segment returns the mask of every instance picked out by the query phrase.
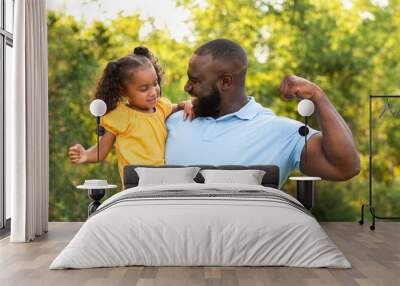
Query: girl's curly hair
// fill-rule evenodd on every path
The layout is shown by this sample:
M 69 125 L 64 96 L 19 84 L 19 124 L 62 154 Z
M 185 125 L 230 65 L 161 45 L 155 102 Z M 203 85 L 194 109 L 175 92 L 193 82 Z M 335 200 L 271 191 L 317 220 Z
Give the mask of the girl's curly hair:
M 154 54 L 147 48 L 143 46 L 137 46 L 133 51 L 133 55 L 136 55 L 143 56 L 149 59 L 151 63 L 152 63 L 157 75 L 158 83 L 160 87 L 160 91 L 161 89 L 161 85 L 164 74 L 164 72 L 160 64 L 159 63 L 158 58 L 154 56 Z
M 117 107 L 117 105 L 121 99 L 121 92 L 125 86 L 131 79 L 132 73 L 140 67 L 151 64 L 155 69 L 157 76 L 157 80 L 161 90 L 163 71 L 156 57 L 145 47 L 141 46 L 135 48 L 132 54 L 110 62 L 106 66 L 97 84 L 94 95 L 95 99 L 101 99 L 107 104 L 107 113 L 111 111 Z

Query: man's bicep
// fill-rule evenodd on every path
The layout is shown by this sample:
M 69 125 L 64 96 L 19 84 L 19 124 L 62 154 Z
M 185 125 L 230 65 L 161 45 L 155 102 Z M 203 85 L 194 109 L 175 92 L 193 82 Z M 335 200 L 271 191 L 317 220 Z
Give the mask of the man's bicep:
M 301 172 L 307 175 L 312 176 L 317 176 L 327 180 L 340 180 L 341 176 L 340 170 L 339 170 L 327 160 L 322 145 L 322 133 L 316 134 L 309 139 L 307 143 L 307 157 L 306 159 L 305 144 L 301 154 L 300 168 Z

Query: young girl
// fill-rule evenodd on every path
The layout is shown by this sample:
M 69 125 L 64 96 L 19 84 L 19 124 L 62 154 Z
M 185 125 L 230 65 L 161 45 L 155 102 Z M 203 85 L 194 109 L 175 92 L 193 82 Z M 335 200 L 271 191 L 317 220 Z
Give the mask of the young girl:
M 101 124 L 107 132 L 100 138 L 99 160 L 104 160 L 115 143 L 119 172 L 123 183 L 123 167 L 129 164 L 164 165 L 164 150 L 166 138 L 166 129 L 164 123 L 169 114 L 184 109 L 184 118 L 192 119 L 193 115 L 190 101 L 173 104 L 167 99 L 161 96 L 160 88 L 162 73 L 157 61 L 146 47 L 136 47 L 133 54 L 108 63 L 96 88 L 95 98 L 105 101 L 107 108 L 107 112 L 101 119 Z M 97 144 L 86 150 L 80 143 L 69 148 L 68 155 L 71 161 L 76 164 L 97 162 Z

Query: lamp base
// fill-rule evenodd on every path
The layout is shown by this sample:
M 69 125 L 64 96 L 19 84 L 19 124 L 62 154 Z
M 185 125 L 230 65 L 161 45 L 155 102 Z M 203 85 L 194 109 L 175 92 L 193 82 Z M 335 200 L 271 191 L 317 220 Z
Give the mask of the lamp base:
M 105 193 L 105 189 L 89 189 L 88 191 L 88 195 L 91 200 L 92 198 L 92 202 L 89 204 L 88 209 L 88 216 L 89 216 L 94 212 L 95 212 L 100 205 L 101 204 L 100 200 L 104 197 Z
M 298 180 L 296 181 L 297 185 L 297 200 L 301 202 L 304 206 L 306 209 L 311 210 L 314 204 L 314 181 L 310 180 Z
M 297 177 L 291 177 L 288 179 L 296 181 L 297 187 L 296 191 L 297 197 L 296 195 L 297 200 L 303 204 L 303 206 L 309 210 L 311 210 L 314 204 L 314 193 L 315 181 L 318 181 L 322 179 L 319 177 L 314 177 L 301 176 Z

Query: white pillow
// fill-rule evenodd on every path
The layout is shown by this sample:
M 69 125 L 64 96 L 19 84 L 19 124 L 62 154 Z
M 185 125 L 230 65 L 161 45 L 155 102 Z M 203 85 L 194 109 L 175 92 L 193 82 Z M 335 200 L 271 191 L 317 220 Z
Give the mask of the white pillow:
M 208 169 L 200 171 L 200 172 L 204 178 L 206 183 L 229 183 L 244 184 L 257 185 L 261 185 L 264 176 L 266 172 L 262 170 L 221 170 Z
M 138 186 L 153 185 L 177 184 L 192 183 L 196 183 L 194 180 L 200 169 L 199 167 L 193 167 L 171 168 L 160 168 L 142 167 L 138 167 L 134 169 L 138 175 L 139 179 Z

